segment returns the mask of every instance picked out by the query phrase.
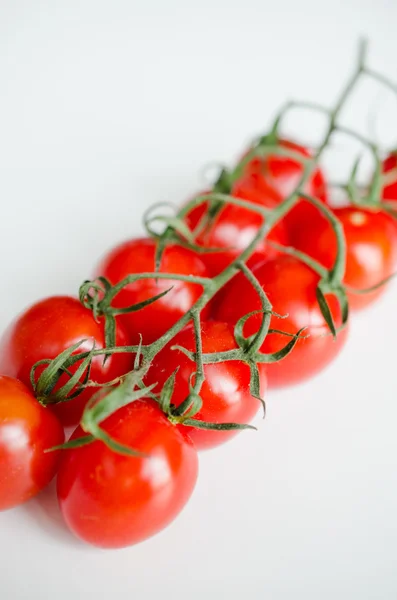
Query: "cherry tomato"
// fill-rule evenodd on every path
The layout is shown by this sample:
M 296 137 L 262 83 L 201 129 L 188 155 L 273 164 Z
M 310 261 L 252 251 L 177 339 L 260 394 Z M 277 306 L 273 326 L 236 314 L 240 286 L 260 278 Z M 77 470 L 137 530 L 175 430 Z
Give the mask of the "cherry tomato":
M 120 308 L 129 306 L 155 296 L 171 287 L 171 291 L 163 297 L 139 311 L 119 316 L 117 321 L 123 323 L 132 338 L 132 343 L 139 343 L 139 333 L 143 338 L 143 343 L 148 344 L 154 341 L 164 333 L 192 307 L 202 293 L 202 286 L 194 283 L 176 280 L 148 279 L 138 281 L 123 288 L 114 300 L 112 305 Z M 149 272 L 155 272 L 155 254 L 156 242 L 151 239 L 134 239 L 118 246 L 106 255 L 96 271 L 97 276 L 101 275 L 106 277 L 112 284 L 116 284 L 130 274 Z M 207 269 L 196 253 L 177 245 L 168 245 L 164 251 L 161 263 L 160 272 L 200 276 L 205 277 L 209 275 Z
M 333 211 L 343 225 L 347 247 L 346 268 L 344 282 L 353 288 L 362 289 L 372 287 L 392 274 L 397 254 L 397 235 L 395 225 L 391 217 L 382 212 L 375 212 L 353 207 L 344 207 Z M 295 240 L 296 247 L 307 254 L 316 259 L 326 267 L 331 268 L 335 262 L 337 247 L 335 234 L 328 220 L 320 215 L 314 221 L 302 224 L 298 235 Z M 383 286 L 377 290 L 364 295 L 349 294 L 349 303 L 351 308 L 356 309 L 362 308 L 372 302 L 381 294 L 385 287 Z
M 198 455 L 187 434 L 171 423 L 154 403 L 138 400 L 120 409 L 100 425 L 108 434 L 121 443 L 144 453 L 146 457 L 133 457 L 115 453 L 101 442 L 97 441 L 82 447 L 65 451 L 60 465 L 57 482 L 57 490 L 60 507 L 67 524 L 76 536 L 96 546 L 108 548 L 119 548 L 137 543 L 155 534 L 171 522 L 183 508 L 194 489 L 198 472 Z M 72 438 L 80 437 L 84 434 L 79 427 Z
M 92 349 L 94 341 L 97 349 L 105 347 L 103 318 L 96 322 L 91 311 L 83 306 L 77 299 L 66 296 L 55 296 L 40 301 L 23 312 L 10 326 L 0 341 L 0 372 L 19 379 L 31 388 L 30 372 L 33 365 L 41 359 L 53 359 L 64 350 L 81 340 L 87 340 L 76 350 L 75 354 Z M 104 383 L 124 374 L 133 369 L 133 355 L 121 353 L 110 356 L 104 365 L 102 355 L 93 358 L 90 378 L 95 382 Z M 73 400 L 56 404 L 51 407 L 65 425 L 72 425 L 78 422 L 87 401 L 98 388 L 88 388 Z M 117 329 L 116 340 L 118 346 L 129 345 L 129 340 L 122 326 Z M 68 381 L 67 375 L 61 377 L 55 390 Z M 36 370 L 37 377 L 43 370 L 44 366 Z M 71 372 L 76 371 L 77 365 L 71 368 Z
M 204 253 L 200 256 L 214 277 L 227 267 L 247 246 L 257 233 L 263 222 L 263 216 L 248 209 L 231 204 L 227 204 L 222 209 L 213 223 L 205 228 L 195 240 L 198 244 L 208 248 L 229 248 L 223 252 Z M 264 240 L 257 245 L 255 252 L 249 261 L 250 266 L 264 259 L 274 257 L 278 253 Z M 186 217 L 186 221 L 189 227 L 193 232 L 208 208 L 208 204 L 201 204 L 190 211 Z M 288 245 L 287 229 L 282 221 L 269 233 L 269 239 L 283 245 Z M 244 186 L 240 183 L 235 186 L 232 192 L 234 196 L 260 204 L 264 204 L 262 196 L 245 194 Z M 275 203 L 279 203 L 282 199 L 275 191 L 269 188 L 269 196 L 274 198 Z
M 387 180 L 386 184 L 383 188 L 382 196 L 384 200 L 393 200 L 397 202 L 397 153 L 395 152 L 389 155 L 384 161 L 382 167 L 383 174 Z
M 244 175 L 239 194 L 241 197 L 251 200 L 255 197 L 262 198 L 264 203 L 271 208 L 277 205 L 279 201 L 275 201 L 278 195 L 280 199 L 285 199 L 295 190 L 303 174 L 304 165 L 294 158 L 273 154 L 267 156 L 254 158 L 246 165 Z M 309 219 L 316 213 L 317 209 L 307 201 L 302 200 L 285 216 L 285 222 L 290 236 L 295 237 L 296 225 Z M 327 203 L 327 190 L 324 176 L 320 168 L 316 168 L 304 188 L 306 193 L 322 201 Z M 280 147 L 301 154 L 303 158 L 310 158 L 310 152 L 304 147 L 289 140 L 281 139 L 279 143 Z
M 14 379 L 4 376 L 0 376 L 0 511 L 13 507 L 26 501 L 35 495 L 49 483 L 55 474 L 60 456 L 58 451 L 44 453 L 46 449 L 62 444 L 64 440 L 64 433 L 63 428 L 55 415 L 40 404 L 25 385 Z
M 326 367 L 340 351 L 347 337 L 347 327 L 339 332 L 336 341 L 331 335 L 317 303 L 316 292 L 319 276 L 310 268 L 294 257 L 283 255 L 256 266 L 253 271 L 273 306 L 274 312 L 287 317 L 282 319 L 275 316 L 271 318 L 270 328 L 294 334 L 303 327 L 307 327 L 305 334 L 310 336 L 299 340 L 290 354 L 279 362 L 266 365 L 269 388 L 293 384 L 307 379 Z M 235 324 L 243 315 L 261 308 L 259 297 L 252 286 L 243 275 L 239 274 L 228 285 L 215 312 L 216 318 Z M 272 353 L 280 349 L 291 339 L 278 333 L 274 333 L 267 336 L 260 350 L 265 353 Z M 249 336 L 258 330 L 261 319 L 261 315 L 253 315 L 247 321 L 244 328 L 244 335 Z M 327 298 L 337 328 L 341 324 L 341 317 L 338 303 L 334 295 Z
M 260 401 L 250 395 L 250 370 L 247 364 L 239 361 L 228 361 L 226 362 L 204 366 L 205 379 L 200 394 L 203 402 L 202 409 L 192 418 L 211 422 L 220 423 L 231 422 L 243 424 L 250 422 L 261 407 Z M 160 390 L 165 382 L 178 366 L 172 403 L 177 406 L 189 395 L 189 384 L 191 376 L 196 371 L 196 364 L 180 351 L 170 349 L 177 344 L 194 353 L 195 349 L 195 341 L 193 325 L 189 325 L 177 335 L 173 339 L 156 357 L 147 375 L 148 384 L 158 382 L 159 386 L 154 391 Z M 202 324 L 202 336 L 203 352 L 208 353 L 225 351 L 237 348 L 232 327 L 226 323 L 214 321 L 207 321 Z M 224 431 L 204 430 L 181 425 L 188 433 L 198 450 L 210 448 L 224 443 L 236 434 L 237 430 Z M 265 394 L 266 384 L 265 365 L 258 365 L 261 379 L 261 394 Z

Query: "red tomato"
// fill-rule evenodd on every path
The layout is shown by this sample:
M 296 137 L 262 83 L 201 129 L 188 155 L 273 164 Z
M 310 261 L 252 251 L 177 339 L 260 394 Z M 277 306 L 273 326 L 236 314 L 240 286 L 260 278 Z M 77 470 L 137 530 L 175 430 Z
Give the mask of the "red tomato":
M 200 395 L 203 402 L 202 409 L 192 418 L 216 423 L 231 422 L 245 424 L 251 421 L 261 406 L 259 400 L 251 396 L 249 389 L 250 379 L 250 370 L 247 364 L 237 361 L 227 361 L 227 362 L 204 366 L 204 370 L 206 379 L 201 389 Z M 147 375 L 148 384 L 158 382 L 159 386 L 154 391 L 160 391 L 164 383 L 179 365 L 179 370 L 177 374 L 172 403 L 177 406 L 189 395 L 189 383 L 191 375 L 195 372 L 196 364 L 180 351 L 170 349 L 173 345 L 178 344 L 193 352 L 195 351 L 195 342 L 193 325 L 189 325 L 176 336 L 156 357 Z M 226 323 L 211 321 L 202 323 L 202 336 L 203 352 L 208 353 L 225 351 L 237 348 L 232 327 Z M 238 430 L 224 431 L 202 430 L 181 425 L 182 429 L 187 429 L 191 438 L 199 450 L 213 447 L 224 443 L 236 434 Z M 261 393 L 264 394 L 266 387 L 265 365 L 259 365 L 261 381 Z
M 384 200 L 392 200 L 397 201 L 397 153 L 391 153 L 384 161 L 382 167 L 383 174 L 388 180 L 386 184 L 383 188 L 382 196 Z
M 276 194 L 282 199 L 288 197 L 296 188 L 303 174 L 304 166 L 296 159 L 274 154 L 270 154 L 264 157 L 251 160 L 245 168 L 244 181 L 239 193 L 241 197 L 251 200 L 256 196 L 258 198 L 262 197 L 265 204 L 270 207 L 277 205 L 279 201 L 275 202 Z M 309 219 L 316 213 L 317 209 L 307 201 L 302 200 L 285 216 L 285 223 L 288 229 L 290 236 L 294 237 L 296 225 Z M 327 190 L 324 176 L 320 168 L 316 168 L 304 188 L 306 193 L 322 201 L 327 203 Z M 309 158 L 311 153 L 304 147 L 289 140 L 279 140 L 279 144 L 283 148 L 300 154 L 304 157 Z
M 228 266 L 249 244 L 257 233 L 263 222 L 262 216 L 250 210 L 232 204 L 228 204 L 222 208 L 212 225 L 203 230 L 195 241 L 204 247 L 229 248 L 223 252 L 205 253 L 200 256 L 213 276 L 218 274 Z M 250 266 L 264 259 L 273 257 L 278 253 L 263 240 L 257 246 L 255 252 L 249 261 Z M 208 208 L 208 204 L 203 204 L 194 208 L 186 217 L 186 222 L 191 230 L 195 229 Z M 283 245 L 288 245 L 287 229 L 282 221 L 269 233 L 269 239 Z M 244 194 L 243 186 L 240 184 L 235 186 L 232 192 L 234 196 L 260 204 L 264 204 L 262 196 Z M 281 197 L 271 189 L 269 189 L 269 197 L 273 197 L 276 204 L 281 201 Z
M 289 315 L 283 319 L 272 316 L 270 328 L 296 334 L 301 327 L 307 327 L 306 333 L 309 337 L 299 340 L 290 354 L 279 362 L 267 365 L 267 374 L 269 387 L 277 387 L 297 383 L 310 377 L 325 368 L 340 351 L 346 339 L 347 333 L 346 327 L 339 333 L 336 340 L 332 338 L 317 303 L 316 292 L 319 276 L 306 265 L 293 257 L 283 255 L 254 267 L 253 271 L 273 306 L 273 310 L 281 315 Z M 235 324 L 243 315 L 261 308 L 259 297 L 251 285 L 242 274 L 238 274 L 228 285 L 216 310 L 216 318 Z M 281 349 L 291 339 L 280 334 L 268 334 L 260 351 L 267 353 L 272 353 Z M 258 330 L 261 319 L 261 315 L 254 315 L 247 320 L 244 329 L 244 335 L 251 335 Z M 337 327 L 341 324 L 341 317 L 336 297 L 328 296 L 328 302 Z
M 152 304 L 139 311 L 119 316 L 117 321 L 123 323 L 132 338 L 132 343 L 139 343 L 139 333 L 143 338 L 143 344 L 150 344 L 164 333 L 192 307 L 202 293 L 202 286 L 194 283 L 175 280 L 148 279 L 138 281 L 125 287 L 114 300 L 112 305 L 116 307 L 124 307 L 141 302 L 160 293 L 173 286 L 172 290 L 166 295 Z M 156 242 L 152 239 L 134 239 L 118 246 L 108 253 L 96 270 L 96 276 L 105 276 L 112 284 L 116 284 L 130 274 L 149 272 L 155 272 L 155 254 Z M 161 264 L 160 272 L 208 277 L 208 272 L 205 266 L 196 253 L 177 245 L 168 245 L 164 251 Z
M 105 347 L 103 318 L 96 322 L 91 311 L 83 306 L 77 299 L 65 295 L 41 300 L 22 313 L 10 326 L 0 341 L 0 372 L 17 378 L 30 387 L 30 370 L 37 361 L 44 359 L 53 359 L 60 353 L 80 340 L 87 339 L 85 343 L 80 346 L 75 353 L 91 350 L 94 342 L 97 349 Z M 124 374 L 133 369 L 133 356 L 129 354 L 116 354 L 109 357 L 103 366 L 103 356 L 98 356 L 93 359 L 90 377 L 93 381 L 104 383 Z M 78 423 L 86 402 L 98 388 L 87 388 L 84 392 L 71 401 L 60 403 L 51 407 L 65 425 L 72 425 Z M 117 345 L 129 345 L 129 340 L 122 326 L 118 328 L 116 339 Z M 69 379 L 65 374 L 61 379 L 56 390 Z M 44 367 L 36 371 L 37 377 L 42 371 Z M 70 370 L 77 370 L 77 365 Z
M 64 440 L 64 434 L 62 425 L 51 411 L 43 407 L 22 383 L 14 379 L 4 376 L 0 376 L 0 510 L 4 510 L 24 502 L 35 495 L 49 483 L 55 474 L 60 456 L 58 451 L 45 453 L 44 450 L 62 444 Z
M 344 207 L 333 211 L 343 225 L 347 247 L 346 266 L 344 281 L 347 285 L 357 289 L 364 289 L 375 285 L 392 274 L 397 252 L 397 236 L 394 222 L 391 217 L 382 212 L 377 212 L 351 207 Z M 320 215 L 310 223 L 302 224 L 299 233 L 295 241 L 297 248 L 316 259 L 327 268 L 331 268 L 335 261 L 337 250 L 335 234 L 328 220 Z M 350 307 L 356 309 L 362 308 L 372 302 L 382 293 L 384 286 L 375 291 L 364 295 L 349 294 Z
M 58 474 L 57 489 L 61 511 L 69 528 L 81 539 L 94 545 L 107 548 L 119 548 L 137 543 L 155 534 L 171 522 L 183 508 L 194 489 L 198 472 L 198 460 L 197 453 L 189 437 L 172 424 L 154 403 L 138 400 L 120 409 L 100 425 L 108 434 L 121 443 L 148 455 L 144 458 L 127 456 L 116 453 L 99 441 L 83 447 L 65 451 Z M 79 427 L 72 438 L 84 435 Z

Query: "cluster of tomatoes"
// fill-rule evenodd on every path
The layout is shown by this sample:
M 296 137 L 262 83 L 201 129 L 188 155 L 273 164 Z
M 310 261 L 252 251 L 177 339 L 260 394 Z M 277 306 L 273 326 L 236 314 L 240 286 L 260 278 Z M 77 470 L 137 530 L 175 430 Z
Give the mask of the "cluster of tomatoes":
M 69 528 L 81 539 L 102 547 L 122 547 L 142 540 L 162 529 L 180 512 L 193 491 L 198 471 L 197 451 L 219 445 L 235 435 L 236 429 L 208 427 L 204 424 L 248 424 L 260 408 L 260 401 L 251 394 L 249 365 L 240 360 L 204 364 L 204 381 L 200 391 L 201 405 L 194 418 L 205 426 L 191 427 L 163 412 L 155 398 L 174 374 L 170 406 L 187 406 L 197 368 L 191 354 L 197 351 L 194 324 L 189 322 L 158 351 L 144 377 L 144 385 L 153 385 L 150 396 L 119 407 L 100 426 L 112 439 L 137 451 L 136 456 L 116 452 L 101 440 L 63 450 L 51 450 L 64 443 L 64 427 L 77 426 L 71 439 L 76 441 L 87 434 L 79 424 L 84 409 L 100 385 L 119 380 L 134 370 L 135 352 L 124 351 L 93 355 L 84 384 L 73 386 L 59 403 L 49 401 L 79 367 L 78 361 L 68 370 L 55 369 L 58 376 L 45 395 L 35 383 L 47 366 L 43 359 L 56 359 L 62 352 L 81 341 L 74 353 L 106 348 L 105 317 L 90 310 L 78 298 L 54 296 L 32 305 L 11 324 L 0 340 L 0 509 L 9 509 L 36 495 L 57 474 L 57 493 L 61 511 Z M 316 293 L 320 275 L 297 255 L 282 252 L 279 245 L 300 250 L 329 270 L 334 265 L 337 249 L 335 233 L 328 219 L 307 200 L 301 199 L 256 247 L 247 264 L 272 304 L 271 328 L 259 351 L 275 357 L 289 338 L 305 327 L 305 334 L 285 358 L 257 365 L 261 398 L 266 394 L 266 389 L 298 383 L 321 371 L 339 353 L 348 336 L 348 326 L 342 327 L 341 305 L 330 293 L 327 303 L 339 335 L 332 338 Z M 225 203 L 204 229 L 198 227 L 211 203 L 205 202 L 192 208 L 184 219 L 190 230 L 197 232 L 195 243 L 208 251 L 202 252 L 173 242 L 165 246 L 158 272 L 215 279 L 247 246 L 262 226 L 264 217 L 244 206 Z M 115 347 L 120 349 L 143 342 L 146 347 L 155 342 L 192 308 L 203 293 L 201 284 L 187 278 L 181 280 L 145 278 L 124 286 L 113 300 L 116 317 Z M 392 274 L 397 258 L 397 229 L 392 217 L 384 211 L 349 205 L 332 210 L 342 225 L 346 243 L 346 267 L 344 279 L 351 309 L 358 309 L 374 300 L 383 287 L 361 296 L 353 291 L 372 287 Z M 248 337 L 258 331 L 263 317 L 260 298 L 245 273 L 239 272 L 211 300 L 200 313 L 202 353 L 222 353 L 238 348 L 234 327 L 245 314 L 244 335 Z M 297 186 L 303 174 L 303 162 L 290 156 L 269 153 L 249 160 L 227 191 L 232 196 L 269 208 L 276 208 Z M 129 275 L 155 271 L 156 238 L 133 239 L 110 250 L 94 272 L 114 285 Z M 382 188 L 383 200 L 397 200 L 397 156 L 391 154 L 382 165 L 386 183 Z M 329 190 L 322 170 L 316 167 L 305 185 L 305 192 L 329 206 Z M 279 146 L 305 158 L 311 156 L 305 147 L 280 139 Z M 134 311 L 122 311 L 157 296 L 157 300 Z

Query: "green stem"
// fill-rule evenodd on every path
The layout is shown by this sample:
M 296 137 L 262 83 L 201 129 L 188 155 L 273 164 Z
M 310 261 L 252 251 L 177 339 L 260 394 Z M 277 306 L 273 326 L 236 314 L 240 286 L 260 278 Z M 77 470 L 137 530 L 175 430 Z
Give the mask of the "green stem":
M 195 393 L 199 394 L 202 386 L 205 380 L 205 376 L 203 366 L 203 362 L 202 360 L 203 352 L 201 330 L 200 313 L 196 310 L 192 312 L 192 319 L 194 327 L 195 340 L 196 350 L 195 354 L 196 370 L 194 388 Z
M 392 92 L 397 95 L 397 85 L 394 83 L 389 79 L 382 74 L 374 70 L 367 68 L 369 67 L 364 67 L 363 69 L 363 73 L 364 73 L 371 78 L 377 81 L 387 88 Z
M 194 208 L 209 201 L 217 201 L 245 208 L 258 213 L 265 217 L 270 214 L 271 214 L 272 210 L 262 205 L 226 194 L 214 192 L 212 192 L 205 195 L 198 196 L 189 201 L 184 207 L 182 207 L 178 213 L 178 217 L 182 218 L 188 214 Z
M 199 284 L 205 287 L 209 287 L 213 284 L 211 278 L 173 273 L 145 272 L 144 273 L 130 274 L 118 283 L 113 286 L 106 296 L 106 306 L 108 306 L 117 294 L 125 287 L 138 281 L 145 279 L 153 279 L 176 280 Z
M 262 206 L 223 194 L 211 194 L 211 199 L 225 201 L 245 208 L 249 208 L 263 215 L 266 219 L 259 229 L 249 245 L 219 274 L 212 279 L 195 278 L 196 282 L 202 284 L 204 288 L 203 293 L 187 313 L 183 316 L 166 332 L 157 340 L 150 345 L 146 347 L 142 368 L 144 372 L 148 370 L 153 359 L 175 336 L 184 327 L 191 321 L 193 313 L 201 311 L 204 307 L 223 286 L 230 281 L 239 270 L 239 265 L 246 262 L 254 252 L 259 242 L 266 238 L 268 233 L 294 206 L 302 195 L 303 189 L 313 172 L 336 127 L 336 119 L 353 89 L 363 70 L 362 61 L 363 50 L 360 46 L 360 58 L 359 65 L 342 91 L 334 108 L 330 113 L 330 122 L 322 143 L 312 158 L 305 161 L 302 175 L 296 189 L 282 202 L 271 211 Z M 191 201 L 179 211 L 178 217 L 186 216 L 192 208 L 208 201 L 209 195 L 201 195 Z M 115 286 L 113 297 L 128 283 L 138 280 L 143 274 L 138 274 L 126 278 Z M 146 278 L 159 276 L 167 274 L 156 273 L 154 274 L 145 274 Z M 167 279 L 178 279 L 175 274 L 169 274 Z M 227 353 L 218 354 L 230 356 L 237 351 L 231 351 Z M 186 279 L 180 275 L 180 279 Z M 249 158 L 245 157 L 247 163 Z
M 315 102 L 295 100 L 291 100 L 286 102 L 278 113 L 274 121 L 272 128 L 272 132 L 275 136 L 280 127 L 282 121 L 289 111 L 296 109 L 302 109 L 306 110 L 315 111 L 329 116 L 332 110 L 320 104 Z
M 300 251 L 294 247 L 290 246 L 284 246 L 270 240 L 267 243 L 272 247 L 280 252 L 297 258 L 308 266 L 314 271 L 322 278 L 327 278 L 328 272 L 326 268 L 324 267 L 317 261 L 305 253 Z
M 330 284 L 341 283 L 344 277 L 346 265 L 346 243 L 345 236 L 342 224 L 332 211 L 326 205 L 315 198 L 305 193 L 302 193 L 302 197 L 309 201 L 312 204 L 323 214 L 330 223 L 335 234 L 337 243 L 337 251 L 334 266 L 329 272 L 328 278 Z
M 292 101 L 287 103 L 279 114 L 270 135 L 260 139 L 256 146 L 252 148 L 231 172 L 225 172 L 211 194 L 203 194 L 192 200 L 179 210 L 175 217 L 146 217 L 148 226 L 154 218 L 167 224 L 165 232 L 159 236 L 156 257 L 156 268 L 160 263 L 162 252 L 167 241 L 179 240 L 194 239 L 200 229 L 191 232 L 185 228 L 184 218 L 195 207 L 205 203 L 231 204 L 258 213 L 263 217 L 263 221 L 249 245 L 220 273 L 213 279 L 180 274 L 153 272 L 130 275 L 114 286 L 105 290 L 105 297 L 100 301 L 101 286 L 94 288 L 98 297 L 88 298 L 96 315 L 111 309 L 111 302 L 124 287 L 143 279 L 158 279 L 186 281 L 202 285 L 203 291 L 190 310 L 156 341 L 141 348 L 142 360 L 138 371 L 125 377 L 125 381 L 134 382 L 134 386 L 142 387 L 144 377 L 155 356 L 192 320 L 194 328 L 196 345 L 195 353 L 179 348 L 196 362 L 196 377 L 193 391 L 197 398 L 204 379 L 204 365 L 231 360 L 249 361 L 250 367 L 255 368 L 257 362 L 274 362 L 286 356 L 300 337 L 301 330 L 278 352 L 268 355 L 262 355 L 258 352 L 268 332 L 271 318 L 271 305 L 255 276 L 245 264 L 255 251 L 258 244 L 267 237 L 270 230 L 303 198 L 317 207 L 330 222 L 336 234 L 338 250 L 333 268 L 329 271 L 302 253 L 300 257 L 320 275 L 325 294 L 334 293 L 338 296 L 346 319 L 347 311 L 344 288 L 340 285 L 344 275 L 346 252 L 343 228 L 331 211 L 322 203 L 305 192 L 306 186 L 317 166 L 335 131 L 354 137 L 372 150 L 377 160 L 377 146 L 360 134 L 337 124 L 338 117 L 358 80 L 363 73 L 379 81 L 397 93 L 397 88 L 381 75 L 368 69 L 365 64 L 366 42 L 361 42 L 359 50 L 358 65 L 342 90 L 333 109 L 329 109 L 318 104 Z M 251 339 L 243 340 L 240 348 L 208 355 L 203 354 L 201 334 L 200 312 L 222 287 L 230 281 L 239 271 L 243 272 L 259 294 L 263 316 L 259 332 Z M 244 172 L 246 165 L 254 158 L 274 154 L 288 157 L 302 164 L 302 174 L 294 191 L 273 209 L 220 192 L 233 189 L 233 184 Z M 315 110 L 329 116 L 328 127 L 321 143 L 312 156 L 308 158 L 277 144 L 277 130 L 281 120 L 288 110 L 298 107 Z M 90 407 L 85 413 L 86 430 L 96 435 L 99 411 L 101 419 L 116 407 L 128 402 L 129 391 L 124 385 L 120 390 L 111 392 L 111 400 L 102 399 L 99 407 Z M 108 355 L 118 352 L 138 352 L 140 346 L 128 346 L 121 348 L 113 347 L 70 356 L 65 364 L 65 368 L 89 356 Z M 326 301 L 320 284 L 318 290 L 323 305 Z M 373 201 L 378 185 L 372 185 L 371 201 Z M 185 416 L 188 420 L 192 416 L 189 409 Z M 152 393 L 148 387 L 145 393 Z M 323 306 L 323 312 L 329 309 Z M 292 249 L 286 248 L 287 253 Z
M 258 294 L 261 304 L 262 311 L 263 311 L 261 324 L 259 329 L 252 342 L 246 350 L 246 354 L 250 356 L 254 355 L 262 345 L 265 339 L 269 329 L 272 313 L 272 306 L 267 296 L 258 280 L 249 268 L 242 262 L 240 262 L 239 267 Z
M 338 132 L 355 139 L 362 144 L 366 146 L 374 152 L 377 152 L 377 145 L 368 138 L 360 133 L 350 128 L 338 124 L 334 130 Z
M 343 89 L 334 108 L 330 113 L 329 125 L 322 143 L 312 158 L 306 161 L 302 175 L 296 189 L 281 203 L 271 211 L 255 205 L 253 209 L 267 217 L 266 221 L 262 224 L 257 233 L 249 245 L 221 273 L 212 279 L 212 287 L 207 287 L 188 313 L 180 319 L 162 336 L 149 347 L 145 362 L 150 362 L 154 357 L 191 319 L 192 311 L 200 311 L 211 298 L 227 283 L 232 279 L 239 269 L 239 264 L 244 263 L 250 258 L 259 242 L 266 238 L 268 233 L 294 206 L 302 195 L 305 186 L 317 165 L 320 158 L 336 128 L 336 120 L 344 105 L 363 71 L 363 63 L 365 51 L 365 45 L 361 43 L 359 51 L 359 65 Z M 181 210 L 178 216 L 184 216 L 191 210 L 192 206 L 208 201 L 208 195 L 203 195 L 192 201 Z M 219 200 L 229 200 L 229 196 L 221 194 L 214 194 Z M 238 205 L 247 206 L 245 201 L 232 202 Z

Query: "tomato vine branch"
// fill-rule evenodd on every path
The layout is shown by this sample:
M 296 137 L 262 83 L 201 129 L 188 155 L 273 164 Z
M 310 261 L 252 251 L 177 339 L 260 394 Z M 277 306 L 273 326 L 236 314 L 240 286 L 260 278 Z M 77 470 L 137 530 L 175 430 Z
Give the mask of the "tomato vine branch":
M 365 206 L 380 207 L 379 197 L 382 184 L 379 154 L 376 144 L 358 132 L 338 123 L 339 116 L 361 76 L 366 75 L 397 93 L 397 86 L 380 74 L 366 67 L 367 44 L 363 40 L 359 46 L 357 65 L 341 91 L 332 109 L 317 103 L 293 100 L 286 102 L 277 115 L 269 133 L 259 138 L 249 151 L 230 171 L 223 168 L 211 192 L 194 197 L 173 215 L 153 214 L 153 207 L 145 213 L 144 224 L 148 233 L 157 240 L 154 271 L 129 275 L 113 286 L 103 277 L 84 283 L 80 289 L 80 301 L 93 311 L 95 319 L 105 318 L 106 348 L 77 353 L 79 343 L 52 361 L 39 361 L 32 370 L 31 379 L 42 402 L 46 404 L 68 400 L 77 386 L 77 393 L 87 387 L 101 385 L 89 380 L 90 363 L 94 357 L 101 355 L 106 357 L 119 352 L 140 353 L 134 371 L 103 386 L 119 382 L 119 385 L 106 394 L 101 389 L 96 396 L 96 403 L 88 403 L 80 423 L 90 439 L 99 439 L 116 451 L 129 453 L 131 449 L 120 448 L 98 425 L 109 415 L 122 406 L 147 395 L 155 399 L 173 422 L 206 429 L 239 429 L 249 427 L 240 424 L 224 423 L 207 423 L 193 418 L 201 407 L 200 391 L 205 380 L 205 365 L 229 361 L 244 361 L 249 365 L 251 373 L 250 392 L 260 400 L 258 364 L 276 362 L 288 355 L 303 336 L 304 328 L 294 334 L 285 333 L 290 338 L 283 348 L 271 354 L 260 353 L 260 349 L 267 335 L 284 333 L 271 328 L 272 306 L 261 285 L 247 264 L 259 244 L 265 240 L 272 229 L 302 200 L 310 202 L 329 222 L 336 237 L 337 255 L 333 265 L 329 270 L 303 252 L 268 241 L 270 245 L 301 260 L 318 274 L 317 300 L 325 321 L 335 337 L 337 332 L 327 300 L 328 295 L 336 295 L 342 314 L 342 325 L 346 323 L 348 316 L 346 289 L 343 283 L 346 261 L 346 243 L 342 225 L 331 210 L 318 199 L 307 193 L 307 185 L 332 137 L 338 133 L 354 138 L 371 151 L 376 165 L 374 178 L 366 196 L 356 181 L 359 159 L 355 163 L 348 183 L 339 185 L 349 193 L 353 203 Z M 188 282 L 202 286 L 202 293 L 187 312 L 152 344 L 116 347 L 117 316 L 142 309 L 172 291 L 172 285 L 144 302 L 121 308 L 113 305 L 119 293 L 125 288 L 145 279 Z M 230 263 L 226 268 L 213 278 L 161 272 L 162 254 L 169 243 L 177 243 L 200 253 L 222 251 L 226 249 L 204 247 L 197 242 L 198 236 L 215 221 L 225 205 L 231 205 L 254 212 L 262 217 L 262 221 L 251 241 Z M 200 313 L 209 301 L 240 271 L 258 293 L 261 309 L 242 317 L 235 326 L 234 335 L 238 348 L 212 353 L 203 353 Z M 269 155 L 291 159 L 302 165 L 302 173 L 294 190 L 273 209 L 233 196 L 233 187 L 253 159 Z M 176 372 L 171 375 L 158 395 L 143 383 L 155 356 L 190 322 L 194 325 L 195 353 L 177 345 L 171 346 L 195 362 L 194 384 L 190 384 L 189 394 L 179 407 L 173 406 L 172 401 Z M 318 112 L 328 117 L 328 126 L 319 147 L 308 157 L 280 145 L 279 131 L 282 120 L 289 111 L 296 108 Z M 244 324 L 255 314 L 261 314 L 261 323 L 256 334 L 247 338 L 243 334 Z M 205 203 L 207 210 L 192 231 L 186 223 L 186 217 L 194 209 Z M 64 373 L 70 376 L 70 380 L 54 393 L 57 382 Z M 44 363 L 48 366 L 36 381 L 35 370 Z M 156 222 L 164 227 L 163 233 L 157 233 L 153 227 Z M 74 375 L 69 369 L 80 362 Z M 394 208 L 384 203 L 383 208 L 391 212 Z

